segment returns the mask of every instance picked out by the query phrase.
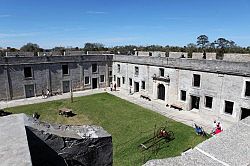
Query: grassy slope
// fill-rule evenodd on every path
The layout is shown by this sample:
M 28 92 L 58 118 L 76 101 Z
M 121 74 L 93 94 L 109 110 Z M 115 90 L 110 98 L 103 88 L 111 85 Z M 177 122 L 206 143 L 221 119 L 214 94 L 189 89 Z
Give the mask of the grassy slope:
M 73 103 L 70 103 L 70 100 L 63 100 L 37 104 L 17 107 L 8 109 L 8 111 L 15 113 L 20 113 L 22 112 L 31 115 L 35 112 L 41 113 L 41 120 L 56 123 L 80 125 L 81 124 L 94 124 L 99 125 L 113 135 L 114 163 L 115 166 L 122 165 L 140 165 L 144 162 L 149 159 L 170 157 L 180 155 L 181 152 L 189 147 L 193 147 L 204 140 L 204 138 L 197 136 L 192 128 L 169 119 L 156 113 L 106 93 L 83 97 L 75 98 Z M 154 131 L 155 125 L 158 127 L 166 125 L 166 120 L 168 129 L 174 132 L 176 139 L 168 143 L 163 143 L 161 147 L 156 154 L 154 150 L 142 151 L 137 146 L 152 136 Z M 77 114 L 75 117 L 67 118 L 58 115 L 58 109 L 63 107 L 72 108 L 73 112 Z

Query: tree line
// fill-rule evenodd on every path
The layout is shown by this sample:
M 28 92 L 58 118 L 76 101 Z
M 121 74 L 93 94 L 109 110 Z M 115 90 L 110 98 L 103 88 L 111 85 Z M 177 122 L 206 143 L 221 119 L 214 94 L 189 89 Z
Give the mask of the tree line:
M 37 52 L 50 51 L 54 51 L 63 52 L 67 50 L 76 51 L 110 51 L 111 53 L 118 54 L 132 54 L 136 51 L 160 51 L 168 53 L 169 52 L 187 52 L 189 56 L 190 55 L 194 52 L 216 52 L 219 57 L 224 55 L 222 54 L 227 53 L 250 53 L 250 46 L 248 47 L 242 47 L 237 45 L 234 41 L 223 38 L 218 38 L 217 40 L 210 42 L 208 36 L 204 35 L 199 35 L 197 39 L 196 43 L 190 43 L 183 47 L 177 46 L 173 46 L 165 45 L 167 46 L 155 45 L 144 46 L 128 45 L 122 46 L 106 47 L 104 44 L 100 43 L 85 43 L 83 47 L 82 48 L 76 47 L 67 48 L 63 47 L 55 47 L 51 49 L 47 49 L 39 48 L 41 47 L 37 44 L 32 43 L 28 43 L 21 47 L 20 50 L 15 48 L 10 48 L 9 46 L 6 50 L 1 49 L 0 51 L 0 55 L 4 55 L 5 51 L 12 52 L 20 51 L 27 52 L 35 52 L 35 56 Z

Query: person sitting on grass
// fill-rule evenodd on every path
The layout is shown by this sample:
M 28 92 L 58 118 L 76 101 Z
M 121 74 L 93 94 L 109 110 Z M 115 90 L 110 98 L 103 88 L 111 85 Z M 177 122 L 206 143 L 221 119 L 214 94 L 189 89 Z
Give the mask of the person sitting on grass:
M 200 127 L 195 124 L 194 123 L 195 127 L 195 131 L 197 135 L 203 135 L 203 131 L 201 127 Z

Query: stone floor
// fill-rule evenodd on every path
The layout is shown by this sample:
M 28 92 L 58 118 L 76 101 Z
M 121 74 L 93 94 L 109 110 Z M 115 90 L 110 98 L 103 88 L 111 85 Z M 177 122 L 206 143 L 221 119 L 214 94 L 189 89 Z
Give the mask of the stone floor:
M 250 164 L 250 117 L 248 117 L 239 122 L 238 122 L 223 132 L 201 143 L 194 148 L 184 153 L 180 156 L 163 159 L 151 160 L 147 162 L 144 166 L 201 166 L 199 165 L 206 166 L 249 166 Z
M 16 100 L 4 101 L 0 101 L 0 109 L 4 109 L 5 108 L 19 106 L 23 105 L 39 103 L 51 101 L 57 100 L 66 99 L 71 97 L 71 93 L 64 93 L 61 95 L 52 96 L 47 98 L 42 98 L 42 96 L 29 98 L 20 99 Z M 85 96 L 94 94 L 98 93 L 102 93 L 105 92 L 105 89 L 92 89 L 90 90 L 89 90 L 73 92 L 73 96 L 76 97 Z
M 203 127 L 206 132 L 210 133 L 212 129 L 213 125 L 213 121 L 216 120 L 220 121 L 224 130 L 228 128 L 235 123 L 229 121 L 223 120 L 215 116 L 207 115 L 205 115 L 199 112 L 199 110 L 187 111 L 180 111 L 176 109 L 167 107 L 166 108 L 165 104 L 160 101 L 156 100 L 152 100 L 150 101 L 140 98 L 140 96 L 135 94 L 131 95 L 130 95 L 125 92 L 117 91 L 113 92 L 115 91 L 110 92 L 110 91 L 108 92 L 116 96 L 134 103 L 151 110 L 159 113 L 165 116 L 190 126 L 194 127 L 194 123 Z
M 165 104 L 157 100 L 154 100 L 150 101 L 140 98 L 139 95 L 133 94 L 135 95 L 130 95 L 126 93 L 119 91 L 111 91 L 104 89 L 93 89 L 95 90 L 90 90 L 80 91 L 74 92 L 73 95 L 74 97 L 85 96 L 100 93 L 107 92 L 111 94 L 134 103 L 142 106 L 151 110 L 159 113 L 165 116 L 185 124 L 191 126 L 195 123 L 201 126 L 206 130 L 204 131 L 210 132 L 212 129 L 212 124 L 215 119 L 219 120 L 221 123 L 224 130 L 231 126 L 234 123 L 220 119 L 219 118 L 214 116 L 201 114 L 199 111 L 179 111 L 175 109 L 171 108 L 165 106 Z M 1 101 L 0 104 L 0 109 L 17 106 L 44 102 L 57 100 L 70 98 L 71 93 L 65 93 L 65 94 L 54 96 L 47 98 L 43 99 L 41 96 L 37 97 L 21 99 L 17 100 L 12 100 L 7 102 L 5 101 Z

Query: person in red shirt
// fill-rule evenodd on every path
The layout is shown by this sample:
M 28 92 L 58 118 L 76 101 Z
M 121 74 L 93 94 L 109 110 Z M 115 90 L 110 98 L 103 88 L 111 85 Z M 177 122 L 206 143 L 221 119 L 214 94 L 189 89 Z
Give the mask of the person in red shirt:
M 220 123 L 218 123 L 215 131 L 214 134 L 218 134 L 218 133 L 222 132 L 222 127 L 221 129 Z

